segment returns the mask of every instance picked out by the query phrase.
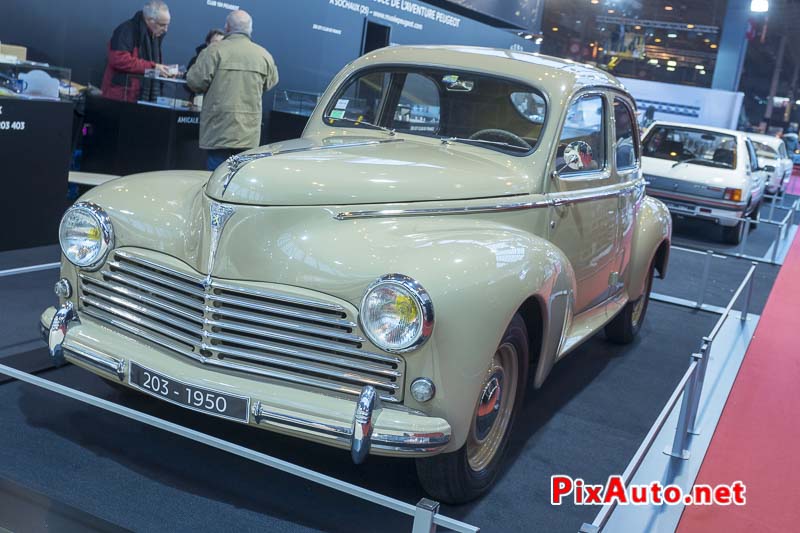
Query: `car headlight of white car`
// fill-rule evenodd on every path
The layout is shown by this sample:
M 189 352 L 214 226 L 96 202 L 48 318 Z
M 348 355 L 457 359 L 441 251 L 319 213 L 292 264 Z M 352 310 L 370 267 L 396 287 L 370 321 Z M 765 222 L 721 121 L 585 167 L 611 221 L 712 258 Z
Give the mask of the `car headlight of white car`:
M 114 245 L 114 235 L 112 223 L 106 212 L 97 205 L 87 202 L 79 202 L 68 209 L 62 218 L 59 228 L 59 241 L 63 254 L 71 263 L 80 268 L 89 270 L 99 268 Z
M 390 274 L 381 277 L 369 286 L 362 300 L 359 317 L 363 331 L 376 346 L 387 352 L 400 353 L 414 350 L 422 346 L 432 334 L 434 322 L 434 313 L 431 298 L 422 286 L 412 278 L 399 274 Z

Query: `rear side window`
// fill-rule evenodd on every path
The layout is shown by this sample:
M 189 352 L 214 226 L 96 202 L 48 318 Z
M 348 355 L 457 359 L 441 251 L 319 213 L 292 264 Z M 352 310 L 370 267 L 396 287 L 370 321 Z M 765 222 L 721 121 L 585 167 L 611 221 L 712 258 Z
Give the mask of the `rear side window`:
M 566 175 L 602 170 L 606 165 L 605 142 L 605 121 L 604 98 L 599 95 L 578 97 L 568 108 L 566 120 L 560 137 L 556 162 L 556 168 L 560 175 Z
M 614 154 L 617 169 L 623 170 L 637 167 L 639 158 L 639 147 L 637 142 L 635 119 L 632 111 L 628 104 L 619 98 L 614 98 L 615 135 Z

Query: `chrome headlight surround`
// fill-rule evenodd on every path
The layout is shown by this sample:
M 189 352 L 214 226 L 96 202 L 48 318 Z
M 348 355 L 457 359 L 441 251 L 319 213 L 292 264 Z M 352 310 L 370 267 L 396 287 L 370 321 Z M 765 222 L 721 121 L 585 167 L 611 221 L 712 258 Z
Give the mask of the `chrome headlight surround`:
M 63 254 L 69 262 L 79 268 L 91 271 L 100 268 L 114 245 L 114 232 L 110 217 L 100 206 L 90 202 L 78 202 L 69 208 L 63 216 L 59 225 L 59 243 Z M 77 212 L 89 217 L 99 234 L 97 241 L 97 251 L 83 260 L 78 259 L 68 252 L 68 248 L 65 244 L 65 224 L 69 216 Z
M 394 273 L 382 276 L 369 285 L 362 298 L 359 313 L 359 322 L 362 330 L 372 343 L 382 350 L 392 353 L 406 353 L 420 348 L 432 335 L 434 323 L 434 311 L 432 301 L 427 291 L 415 280 L 408 276 Z M 380 289 L 389 289 L 408 297 L 415 306 L 419 324 L 411 338 L 401 343 L 389 344 L 372 329 L 365 319 L 365 312 L 368 301 L 373 292 Z

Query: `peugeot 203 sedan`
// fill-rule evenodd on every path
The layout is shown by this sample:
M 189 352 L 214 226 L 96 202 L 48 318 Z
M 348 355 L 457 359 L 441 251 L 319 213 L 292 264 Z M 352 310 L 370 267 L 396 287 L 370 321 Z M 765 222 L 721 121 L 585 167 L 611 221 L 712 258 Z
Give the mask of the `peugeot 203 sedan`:
M 674 215 L 710 221 L 721 226 L 723 241 L 732 244 L 739 244 L 748 225 L 744 219 L 748 217 L 757 221 L 765 188 L 766 172 L 759 165 L 759 160 L 753 144 L 745 132 L 702 126 L 655 121 L 647 130 L 643 143 L 643 169 L 647 183 L 647 193 L 662 200 Z
M 91 190 L 66 212 L 61 223 L 62 277 L 56 288 L 61 304 L 44 312 L 40 321 L 56 363 L 69 361 L 122 386 L 207 414 L 349 450 L 356 464 L 372 454 L 415 458 L 421 484 L 430 495 L 445 502 L 463 502 L 481 495 L 493 482 L 527 387 L 540 387 L 557 361 L 602 328 L 611 341 L 629 343 L 643 325 L 654 271 L 665 275 L 672 223 L 666 206 L 644 194 L 634 102 L 616 79 L 601 71 L 567 61 L 527 53 L 482 48 L 417 46 L 382 49 L 352 62 L 337 75 L 321 99 L 300 139 L 268 145 L 231 158 L 214 172 L 163 172 L 124 177 Z

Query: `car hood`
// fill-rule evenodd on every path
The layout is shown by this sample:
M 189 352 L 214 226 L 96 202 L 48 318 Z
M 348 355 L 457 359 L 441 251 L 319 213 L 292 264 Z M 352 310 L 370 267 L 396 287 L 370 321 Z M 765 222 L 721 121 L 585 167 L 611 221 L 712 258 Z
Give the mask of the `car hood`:
M 738 188 L 745 189 L 747 180 L 745 173 L 737 169 L 726 169 L 703 165 L 687 163 L 675 166 L 673 161 L 658 158 L 642 157 L 642 164 L 643 173 L 648 183 L 648 187 L 656 189 L 670 189 L 677 186 L 679 182 L 688 185 L 706 186 L 723 190 L 727 188 Z
M 231 203 L 255 205 L 339 205 L 388 203 L 485 198 L 533 193 L 534 177 L 529 159 L 510 156 L 484 148 L 466 145 L 433 143 L 402 138 L 348 137 L 304 138 L 274 144 L 246 152 L 220 166 L 212 175 L 207 185 L 207 195 L 214 199 Z M 524 171 L 522 161 L 529 162 Z

